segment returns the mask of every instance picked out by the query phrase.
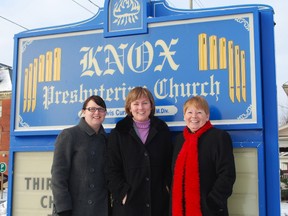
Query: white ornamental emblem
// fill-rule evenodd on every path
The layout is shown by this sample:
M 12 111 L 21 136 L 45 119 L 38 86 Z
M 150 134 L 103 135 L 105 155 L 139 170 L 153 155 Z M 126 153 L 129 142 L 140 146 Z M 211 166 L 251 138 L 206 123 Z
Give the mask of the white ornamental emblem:
M 117 23 L 117 25 L 124 25 L 124 26 L 128 23 L 135 23 L 138 19 L 138 15 L 140 11 L 140 5 L 138 1 L 136 0 L 121 0 L 115 4 L 113 10 L 113 15 L 115 18 L 116 19 L 112 22 L 115 23 Z

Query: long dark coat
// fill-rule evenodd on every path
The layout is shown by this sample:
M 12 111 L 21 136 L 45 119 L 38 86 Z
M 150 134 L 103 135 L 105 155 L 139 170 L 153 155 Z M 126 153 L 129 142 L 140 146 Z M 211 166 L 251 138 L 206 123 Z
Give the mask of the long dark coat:
M 108 170 L 107 174 L 109 183 L 108 186 L 112 194 L 113 201 L 112 216 L 163 216 L 168 214 L 169 204 L 169 195 L 167 186 L 170 187 L 171 179 L 171 168 L 170 170 L 172 155 L 172 148 L 169 129 L 166 123 L 156 117 L 152 117 L 150 123 L 150 128 L 146 143 L 144 145 L 137 135 L 133 127 L 133 121 L 131 117 L 127 116 L 122 120 L 118 122 L 115 128 L 111 132 L 109 136 L 108 147 Z M 122 206 L 122 200 L 127 193 L 127 202 Z
M 212 128 L 207 131 L 199 138 L 198 145 L 199 175 L 200 173 L 200 188 L 201 204 L 202 216 L 228 216 L 227 201 L 228 197 L 232 194 L 233 185 L 236 177 L 232 142 L 229 134 L 225 131 L 214 128 Z M 177 157 L 183 145 L 184 141 L 183 132 L 177 136 L 174 144 L 173 161 L 172 167 L 174 168 Z
M 82 118 L 77 126 L 68 129 L 64 129 L 59 135 L 56 141 L 53 162 L 51 173 L 52 173 L 52 190 L 54 202 L 54 211 L 59 212 L 70 210 L 72 210 L 72 216 L 108 216 L 108 192 L 106 184 L 104 169 L 104 164 L 107 141 L 107 136 L 102 126 L 98 134 L 89 126 L 83 118 Z

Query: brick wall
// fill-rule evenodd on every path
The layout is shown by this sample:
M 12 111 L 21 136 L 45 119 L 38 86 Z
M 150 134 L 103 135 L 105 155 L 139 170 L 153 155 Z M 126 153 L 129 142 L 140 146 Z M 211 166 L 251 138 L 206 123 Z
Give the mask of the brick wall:
M 7 170 L 6 170 L 5 174 L 8 175 L 8 170 L 9 156 L 10 136 L 10 113 L 11 99 L 2 99 L 0 102 L 0 106 L 2 106 L 2 113 L 0 117 L 0 162 L 5 162 L 7 166 Z

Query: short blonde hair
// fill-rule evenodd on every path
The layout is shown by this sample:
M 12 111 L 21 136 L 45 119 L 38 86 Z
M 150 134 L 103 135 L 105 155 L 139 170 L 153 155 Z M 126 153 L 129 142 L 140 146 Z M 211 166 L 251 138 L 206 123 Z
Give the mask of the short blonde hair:
M 199 96 L 195 96 L 191 98 L 187 99 L 183 106 L 183 114 L 185 114 L 185 113 L 188 108 L 188 107 L 192 106 L 196 108 L 197 109 L 203 109 L 206 114 L 209 115 L 210 115 L 210 111 L 208 103 L 204 97 Z
M 125 111 L 127 114 L 128 115 L 132 116 L 132 114 L 130 110 L 131 106 L 131 103 L 136 100 L 142 97 L 146 97 L 149 99 L 151 106 L 151 112 L 149 117 L 154 116 L 155 112 L 155 104 L 153 96 L 150 91 L 146 88 L 140 87 L 135 87 L 129 92 L 126 98 L 125 105 Z

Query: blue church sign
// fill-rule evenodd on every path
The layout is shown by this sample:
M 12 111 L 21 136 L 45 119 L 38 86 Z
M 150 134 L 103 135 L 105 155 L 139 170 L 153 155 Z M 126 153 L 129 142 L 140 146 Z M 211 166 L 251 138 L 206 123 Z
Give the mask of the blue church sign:
M 15 131 L 29 131 L 58 130 L 77 123 L 83 101 L 92 94 L 97 94 L 104 98 L 108 107 L 107 117 L 105 121 L 105 128 L 112 128 L 119 119 L 125 117 L 124 106 L 125 99 L 129 90 L 136 86 L 144 86 L 150 89 L 154 96 L 157 104 L 156 114 L 165 120 L 171 128 L 178 130 L 184 125 L 182 109 L 183 104 L 190 96 L 199 95 L 206 97 L 211 107 L 211 119 L 215 125 L 237 128 L 261 128 L 261 91 L 256 90 L 261 88 L 260 78 L 259 21 L 257 8 L 253 7 L 244 8 L 236 13 L 233 9 L 209 11 L 209 18 L 206 13 L 198 14 L 188 12 L 179 16 L 177 20 L 141 19 L 147 12 L 145 1 L 119 1 L 106 1 L 108 7 L 104 31 L 102 25 L 97 28 L 80 32 L 62 32 L 40 36 L 33 35 L 19 39 L 19 51 L 17 73 L 17 98 Z M 154 5 L 155 8 L 163 6 L 163 2 Z M 40 119 L 34 116 L 43 116 Z
M 185 101 L 192 96 L 199 95 L 206 98 L 210 106 L 210 117 L 212 124 L 231 133 L 235 156 L 237 177 L 233 193 L 228 204 L 230 215 L 252 215 L 269 216 L 280 215 L 279 174 L 276 85 L 275 68 L 273 8 L 266 5 L 244 5 L 194 10 L 183 10 L 169 7 L 164 0 L 155 1 L 141 0 L 106 0 L 105 5 L 93 18 L 76 23 L 26 31 L 15 35 L 15 52 L 14 56 L 9 164 L 8 216 L 12 215 L 50 215 L 53 202 L 50 187 L 50 172 L 55 140 L 61 130 L 77 124 L 81 115 L 82 104 L 89 95 L 99 95 L 106 101 L 107 111 L 104 127 L 108 133 L 126 114 L 124 108 L 125 100 L 129 91 L 136 86 L 144 86 L 152 92 L 156 103 L 156 114 L 167 123 L 173 136 L 181 132 L 185 125 L 182 108 Z

